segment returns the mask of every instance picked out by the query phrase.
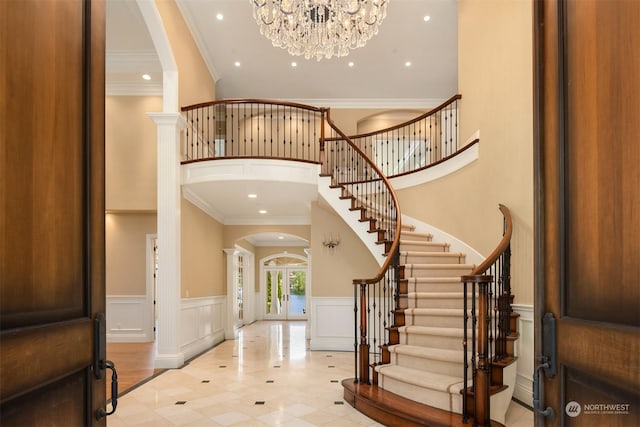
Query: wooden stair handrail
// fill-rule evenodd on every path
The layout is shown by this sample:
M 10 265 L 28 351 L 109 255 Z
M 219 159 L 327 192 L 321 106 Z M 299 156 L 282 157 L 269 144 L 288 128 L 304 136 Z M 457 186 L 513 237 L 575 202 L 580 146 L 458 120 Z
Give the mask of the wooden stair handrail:
M 350 138 L 339 129 L 332 121 L 329 108 L 328 108 L 326 116 L 327 123 L 364 159 L 366 160 L 370 167 L 372 167 L 380 177 L 375 179 L 381 179 L 388 190 L 395 206 L 396 224 L 394 239 L 383 264 L 376 275 L 372 278 L 360 279 L 353 279 L 352 283 L 355 285 L 361 285 L 370 284 L 378 282 L 382 279 L 389 268 L 393 260 L 393 255 L 397 251 L 400 242 L 401 220 L 398 198 L 391 184 L 388 179 L 360 148 L 355 145 Z
M 480 276 L 490 268 L 505 251 L 509 245 L 511 239 L 513 226 L 510 211 L 505 205 L 499 203 L 499 208 L 503 214 L 505 225 L 504 233 L 502 239 L 494 250 L 482 263 L 472 270 L 472 272 L 467 275 L 462 276 L 462 280 L 472 281 L 475 276 Z

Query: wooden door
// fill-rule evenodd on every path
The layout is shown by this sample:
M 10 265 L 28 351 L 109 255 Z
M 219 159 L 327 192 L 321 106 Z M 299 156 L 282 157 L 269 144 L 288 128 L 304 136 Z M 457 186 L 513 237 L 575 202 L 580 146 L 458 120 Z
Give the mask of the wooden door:
M 1 0 L 0 6 L 0 235 L 0 426 L 60 425 L 67 426 L 105 425 L 104 419 L 97 421 L 95 415 L 98 408 L 105 408 L 105 380 L 97 380 L 92 370 L 94 355 L 94 318 L 105 309 L 104 261 L 104 6 L 101 1 L 65 0 Z
M 542 345 L 541 317 L 543 313 L 552 313 L 557 323 L 557 373 L 554 378 L 544 378 L 545 406 L 551 407 L 556 415 L 554 420 L 545 419 L 548 425 L 603 426 L 640 426 L 640 32 L 640 2 L 635 0 L 544 0 L 534 3 L 536 27 L 536 127 L 537 131 L 536 172 L 537 239 L 536 244 L 536 356 L 549 352 Z M 536 415 L 537 426 L 544 423 L 543 417 Z

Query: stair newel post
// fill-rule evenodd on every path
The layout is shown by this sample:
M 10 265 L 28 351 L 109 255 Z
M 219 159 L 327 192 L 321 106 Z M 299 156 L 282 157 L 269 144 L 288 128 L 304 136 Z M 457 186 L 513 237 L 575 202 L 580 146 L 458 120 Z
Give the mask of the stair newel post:
M 358 288 L 355 286 L 353 286 L 354 292 L 354 310 L 353 308 L 354 314 L 354 356 L 355 382 L 357 383 L 359 382 L 358 369 Z
M 478 365 L 475 374 L 475 394 L 474 398 L 475 408 L 475 420 L 474 425 L 483 426 L 490 426 L 490 371 L 489 348 L 489 329 L 491 320 L 489 310 L 489 286 L 493 279 L 493 276 L 476 276 L 475 280 L 478 285 L 478 345 L 477 349 L 478 353 Z
M 369 384 L 369 347 L 367 335 L 368 334 L 367 327 L 367 314 L 368 310 L 367 299 L 367 282 L 360 282 L 360 343 L 359 347 L 360 359 L 360 383 Z

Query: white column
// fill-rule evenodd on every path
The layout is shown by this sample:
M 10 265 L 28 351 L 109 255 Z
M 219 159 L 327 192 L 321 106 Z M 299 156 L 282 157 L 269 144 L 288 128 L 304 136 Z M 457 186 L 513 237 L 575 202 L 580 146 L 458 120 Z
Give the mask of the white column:
M 180 232 L 180 131 L 184 124 L 182 116 L 178 113 L 147 113 L 157 126 L 157 219 L 158 253 L 157 305 L 158 315 L 157 348 L 155 368 L 178 368 L 184 364 L 184 355 L 181 350 L 180 315 L 180 287 L 181 283 Z
M 229 249 L 224 249 L 227 259 L 227 311 L 225 329 L 225 340 L 233 340 L 237 338 L 236 333 L 237 333 L 236 322 L 236 297 L 235 292 L 236 256 L 238 252 L 234 247 Z

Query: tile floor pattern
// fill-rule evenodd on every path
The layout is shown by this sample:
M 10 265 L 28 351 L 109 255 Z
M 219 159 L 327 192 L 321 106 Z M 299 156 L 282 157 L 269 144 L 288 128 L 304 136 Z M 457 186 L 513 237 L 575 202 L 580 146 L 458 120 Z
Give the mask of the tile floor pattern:
M 261 321 L 241 328 L 237 339 L 224 342 L 179 369 L 169 370 L 119 398 L 116 413 L 108 418 L 108 427 L 139 426 L 185 426 L 194 427 L 227 426 L 289 426 L 294 427 L 317 426 L 381 426 L 343 401 L 342 379 L 353 377 L 354 355 L 350 352 L 306 351 L 306 322 Z M 507 414 L 507 427 L 533 427 L 533 414 L 527 409 L 513 402 Z

